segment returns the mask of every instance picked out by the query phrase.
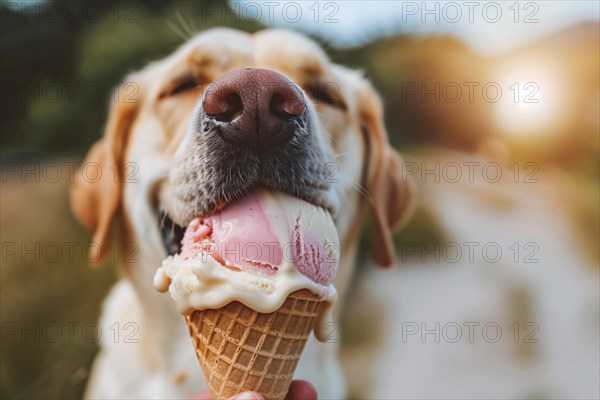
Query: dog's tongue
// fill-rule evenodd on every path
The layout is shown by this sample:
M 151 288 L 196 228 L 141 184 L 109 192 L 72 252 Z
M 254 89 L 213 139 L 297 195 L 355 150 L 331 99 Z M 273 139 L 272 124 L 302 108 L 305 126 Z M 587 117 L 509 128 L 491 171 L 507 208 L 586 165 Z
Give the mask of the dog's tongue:
M 225 208 L 222 212 L 206 218 L 193 220 L 189 225 L 184 235 L 180 256 L 184 259 L 195 258 L 207 253 L 226 266 L 261 274 L 275 274 L 283 262 L 291 261 L 300 273 L 317 283 L 324 285 L 331 284 L 337 265 L 337 233 L 329 214 L 323 210 L 306 202 L 287 195 L 265 192 L 251 193 L 241 200 Z

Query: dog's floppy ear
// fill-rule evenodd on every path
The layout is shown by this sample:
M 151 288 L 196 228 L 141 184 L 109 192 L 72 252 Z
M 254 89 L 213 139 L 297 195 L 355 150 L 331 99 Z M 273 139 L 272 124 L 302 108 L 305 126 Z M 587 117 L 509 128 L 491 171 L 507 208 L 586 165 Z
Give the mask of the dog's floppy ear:
M 372 212 L 373 227 L 372 250 L 374 261 L 383 266 L 391 266 L 395 259 L 395 251 L 392 236 L 393 230 L 400 227 L 408 218 L 412 210 L 414 186 L 411 180 L 403 172 L 401 156 L 390 146 L 384 124 L 381 100 L 369 83 L 363 81 L 359 89 L 358 102 L 364 142 L 366 147 L 362 183 L 369 195 L 369 201 Z
M 122 189 L 125 169 L 124 154 L 129 130 L 135 117 L 139 104 L 139 100 L 131 95 L 137 93 L 137 84 L 129 83 L 122 86 L 122 90 L 117 90 L 112 98 L 108 120 L 103 137 L 92 146 L 75 177 L 70 196 L 71 207 L 76 217 L 93 235 L 92 243 L 89 248 L 89 259 L 93 265 L 98 265 L 104 260 L 111 245 L 111 233 L 113 229 L 113 222 L 118 213 L 122 197 Z

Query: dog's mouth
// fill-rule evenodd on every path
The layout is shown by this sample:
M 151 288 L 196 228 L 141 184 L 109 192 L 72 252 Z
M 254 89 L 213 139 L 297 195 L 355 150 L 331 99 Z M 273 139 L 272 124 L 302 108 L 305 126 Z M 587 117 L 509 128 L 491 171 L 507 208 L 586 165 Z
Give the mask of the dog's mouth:
M 179 225 L 172 220 L 167 213 L 163 212 L 159 219 L 159 223 L 160 227 L 161 235 L 164 247 L 170 256 L 177 254 L 181 252 L 182 242 L 183 236 L 184 238 L 185 228 Z

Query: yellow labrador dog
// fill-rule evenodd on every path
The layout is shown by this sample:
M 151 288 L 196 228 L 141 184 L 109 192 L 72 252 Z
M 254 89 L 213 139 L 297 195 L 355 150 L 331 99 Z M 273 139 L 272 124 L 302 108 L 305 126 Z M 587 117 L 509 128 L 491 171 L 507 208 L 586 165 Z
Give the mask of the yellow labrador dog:
M 401 158 L 389 145 L 383 122 L 380 98 L 361 74 L 331 63 L 317 44 L 298 34 L 282 30 L 266 30 L 253 34 L 227 29 L 212 29 L 192 38 L 172 55 L 128 76 L 115 94 L 104 136 L 92 147 L 85 161 L 101 166 L 104 175 L 98 180 L 76 182 L 72 192 L 72 207 L 79 220 L 90 230 L 103 258 L 116 241 L 129 253 L 136 253 L 121 262 L 121 278 L 106 300 L 100 325 L 104 332 L 127 326 L 129 339 L 104 334 L 85 394 L 89 398 L 187 398 L 205 387 L 186 327 L 169 296 L 158 294 L 152 286 L 154 273 L 167 255 L 178 251 L 183 228 L 192 218 L 216 211 L 256 187 L 292 194 L 331 211 L 339 232 L 341 244 L 340 266 L 335 283 L 340 295 L 334 313 L 338 317 L 353 271 L 361 220 L 368 206 L 372 210 L 374 259 L 381 265 L 390 265 L 395 260 L 390 231 L 404 221 L 411 199 L 411 187 L 401 175 Z M 324 344 L 309 340 L 295 377 L 313 382 L 322 398 L 343 398 L 347 392 L 337 356 L 337 339 Z

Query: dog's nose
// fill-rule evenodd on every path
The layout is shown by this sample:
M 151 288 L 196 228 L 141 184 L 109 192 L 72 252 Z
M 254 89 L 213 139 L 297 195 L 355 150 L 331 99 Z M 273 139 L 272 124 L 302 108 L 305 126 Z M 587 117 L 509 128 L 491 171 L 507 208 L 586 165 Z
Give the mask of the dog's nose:
M 203 100 L 204 113 L 218 121 L 217 130 L 224 139 L 235 144 L 246 146 L 257 152 L 265 151 L 287 143 L 292 137 L 296 128 L 295 120 L 305 111 L 304 97 L 297 86 L 279 73 L 267 69 L 247 68 L 230 72 L 214 82 L 208 87 Z

